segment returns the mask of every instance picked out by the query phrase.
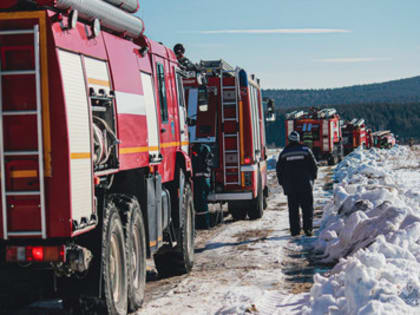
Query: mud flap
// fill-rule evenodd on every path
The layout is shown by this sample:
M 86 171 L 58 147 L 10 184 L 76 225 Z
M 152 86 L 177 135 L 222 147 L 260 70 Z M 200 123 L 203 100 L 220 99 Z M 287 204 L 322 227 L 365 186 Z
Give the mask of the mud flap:
M 179 226 L 177 227 L 182 227 L 184 224 L 184 218 L 182 214 L 183 202 L 184 191 L 185 181 L 185 176 L 184 172 L 180 170 L 179 173 L 179 185 L 178 190 L 179 188 L 178 199 L 178 213 L 176 213 L 176 214 L 179 219 Z
M 161 203 L 162 190 L 161 175 L 157 175 L 155 176 L 151 176 L 146 178 L 147 199 L 147 213 L 148 219 L 147 221 L 148 227 L 149 245 L 151 253 L 156 252 L 163 240 L 162 217 L 162 201 Z

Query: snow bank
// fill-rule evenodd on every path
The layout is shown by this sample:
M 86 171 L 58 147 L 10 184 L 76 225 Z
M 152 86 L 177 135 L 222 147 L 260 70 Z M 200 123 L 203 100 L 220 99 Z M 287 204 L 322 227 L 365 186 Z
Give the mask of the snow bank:
M 310 294 L 310 305 L 304 309 L 304 314 L 420 314 L 420 237 L 420 178 L 419 159 L 408 147 L 396 146 L 389 150 L 356 150 L 344 159 L 336 168 L 335 177 L 334 198 L 325 208 L 315 249 L 321 262 L 330 263 L 338 262 L 327 277 L 316 275 Z

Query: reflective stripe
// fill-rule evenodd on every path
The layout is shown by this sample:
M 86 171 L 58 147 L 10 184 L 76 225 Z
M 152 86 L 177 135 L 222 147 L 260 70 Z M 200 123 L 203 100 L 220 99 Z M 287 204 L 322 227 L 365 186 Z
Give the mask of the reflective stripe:
M 196 173 L 195 172 L 194 177 L 204 177 L 202 176 L 206 177 L 210 177 L 210 174 L 202 172 L 198 173 Z
M 91 156 L 92 155 L 88 152 L 73 152 L 75 153 L 71 153 L 71 156 L 70 154 L 71 159 L 89 159 Z
M 88 78 L 88 83 L 90 84 L 103 86 L 108 87 L 110 87 L 110 82 L 105 80 L 98 79 L 92 78 Z
M 286 158 L 287 161 L 298 160 L 302 160 L 306 157 L 299 155 L 301 156 L 291 156 Z
M 16 170 L 11 172 L 11 177 L 14 178 L 26 178 L 37 177 L 37 170 Z
M 292 152 L 289 152 L 282 154 L 281 158 L 283 159 L 288 157 L 291 156 L 304 156 L 302 157 L 309 155 L 309 152 L 307 151 L 296 151 Z

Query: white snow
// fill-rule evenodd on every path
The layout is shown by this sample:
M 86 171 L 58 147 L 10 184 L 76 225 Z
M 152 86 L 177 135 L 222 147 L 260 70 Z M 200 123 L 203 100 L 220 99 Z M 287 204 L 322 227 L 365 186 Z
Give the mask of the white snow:
M 303 314 L 420 314 L 420 237 L 420 164 L 419 153 L 402 146 L 397 146 L 389 150 L 380 150 L 374 149 L 367 151 L 357 150 L 351 154 L 336 168 L 335 177 L 337 183 L 334 188 L 334 198 L 325 206 L 318 239 L 313 243 L 321 262 L 338 262 L 328 276 L 316 275 L 310 294 L 310 304 L 303 307 Z

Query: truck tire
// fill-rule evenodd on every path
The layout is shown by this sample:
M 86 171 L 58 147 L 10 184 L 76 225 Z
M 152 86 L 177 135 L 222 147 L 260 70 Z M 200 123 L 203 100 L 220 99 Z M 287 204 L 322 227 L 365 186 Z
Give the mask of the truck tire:
M 332 166 L 336 164 L 337 164 L 337 157 L 335 153 L 334 152 L 330 154 L 329 153 L 328 160 L 328 165 Z
M 103 286 L 106 306 L 109 314 L 114 315 L 127 314 L 128 306 L 128 301 L 127 297 L 128 289 L 128 278 L 126 252 L 123 226 L 119 215 L 117 207 L 113 201 L 109 201 L 105 210 L 103 225 L 102 248 L 102 268 Z
M 264 206 L 264 201 L 262 185 L 261 174 L 259 174 L 258 179 L 257 196 L 252 201 L 248 209 L 248 215 L 251 220 L 255 220 L 260 218 L 263 216 Z
M 266 210 L 268 206 L 268 202 L 267 198 L 268 200 L 269 190 L 267 186 L 266 186 L 263 191 L 263 210 Z
M 242 203 L 232 202 L 228 202 L 228 208 L 229 212 L 232 216 L 232 218 L 236 221 L 242 220 L 246 219 L 247 215 L 247 209 Z
M 338 149 L 338 163 L 340 163 L 344 158 L 344 149 L 342 144 L 340 142 Z
M 166 277 L 183 274 L 190 272 L 193 266 L 194 260 L 194 246 L 195 224 L 195 213 L 193 203 L 192 191 L 189 183 L 187 181 L 184 186 L 182 215 L 184 219 L 182 221 L 183 223 L 177 233 L 177 246 L 173 248 L 164 247 L 154 255 L 154 260 L 157 271 L 162 277 Z
M 264 194 L 263 199 L 263 210 L 267 209 L 268 205 L 267 198 Z
M 134 312 L 143 305 L 144 295 L 146 280 L 146 237 L 143 217 L 140 206 L 136 198 L 132 197 L 127 204 L 126 202 L 127 208 L 125 214 L 126 218 L 125 223 L 125 234 L 126 238 L 125 242 L 126 248 L 126 255 L 128 263 L 128 307 L 130 312 Z

